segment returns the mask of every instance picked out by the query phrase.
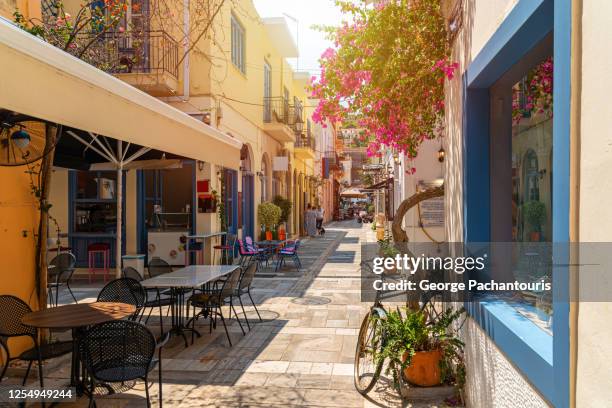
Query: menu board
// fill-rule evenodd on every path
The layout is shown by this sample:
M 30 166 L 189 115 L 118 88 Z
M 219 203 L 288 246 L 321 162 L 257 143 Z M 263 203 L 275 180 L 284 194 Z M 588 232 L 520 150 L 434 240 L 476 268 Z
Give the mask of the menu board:
M 420 203 L 421 225 L 426 228 L 431 227 L 444 227 L 444 196 L 441 196 L 423 201 Z M 419 181 L 417 187 L 418 191 L 421 191 L 442 185 L 442 181 L 438 179 L 434 180 L 428 181 L 423 180 Z

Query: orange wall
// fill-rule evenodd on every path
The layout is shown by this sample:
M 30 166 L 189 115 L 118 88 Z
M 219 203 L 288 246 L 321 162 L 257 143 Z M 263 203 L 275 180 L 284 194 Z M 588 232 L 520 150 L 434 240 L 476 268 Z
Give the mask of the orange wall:
M 33 309 L 37 309 L 37 298 L 35 292 L 34 278 L 35 264 L 35 239 L 34 232 L 37 232 L 38 224 L 38 214 L 35 201 L 30 192 L 30 184 L 29 177 L 25 172 L 27 166 L 14 167 L 0 167 L 0 245 L 1 249 L 0 264 L 0 294 L 8 294 L 16 296 L 28 302 Z M 12 356 L 17 354 L 30 343 L 23 339 L 11 345 Z

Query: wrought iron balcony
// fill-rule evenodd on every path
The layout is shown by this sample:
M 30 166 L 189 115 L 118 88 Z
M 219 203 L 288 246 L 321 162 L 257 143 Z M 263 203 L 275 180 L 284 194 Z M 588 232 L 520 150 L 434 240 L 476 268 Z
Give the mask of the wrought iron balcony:
M 294 146 L 297 148 L 308 148 L 314 150 L 312 151 L 316 150 L 316 143 L 314 138 L 307 134 L 296 137 L 296 141 Z
M 123 32 L 115 31 L 114 32 L 92 33 L 87 34 L 95 43 L 93 47 L 99 60 L 96 65 L 110 73 L 119 74 L 145 73 L 150 74 L 169 74 L 178 79 L 179 70 L 178 63 L 179 59 L 178 44 L 166 31 L 127 31 Z

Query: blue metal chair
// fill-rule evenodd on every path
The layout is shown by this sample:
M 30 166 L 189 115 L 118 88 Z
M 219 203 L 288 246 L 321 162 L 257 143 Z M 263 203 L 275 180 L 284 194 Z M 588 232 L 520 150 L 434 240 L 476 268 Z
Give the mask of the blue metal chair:
M 297 240 L 293 242 L 290 241 L 285 247 L 278 251 L 278 255 L 275 268 L 275 271 L 278 271 L 284 264 L 286 259 L 291 259 L 299 273 L 302 266 L 298 255 L 298 251 L 300 244 L 300 240 Z

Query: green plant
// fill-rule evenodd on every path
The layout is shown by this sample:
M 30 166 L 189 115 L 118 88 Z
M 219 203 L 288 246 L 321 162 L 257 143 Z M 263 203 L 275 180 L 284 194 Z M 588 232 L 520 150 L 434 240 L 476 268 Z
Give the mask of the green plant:
M 523 205 L 523 210 L 525 219 L 531 227 L 533 232 L 540 232 L 542 223 L 546 220 L 546 207 L 542 202 L 533 200 L 528 202 Z
M 219 220 L 220 230 L 223 231 L 227 231 L 227 223 L 225 209 L 224 201 L 222 198 L 222 194 L 219 194 L 214 188 L 211 193 L 214 200 L 215 200 L 216 204 L 217 215 Z M 223 184 L 221 184 L 221 188 L 223 189 Z
M 399 255 L 399 251 L 395 246 L 393 242 L 390 238 L 385 238 L 387 239 L 380 240 L 378 241 L 380 252 L 384 257 L 387 257 L 394 258 L 398 253 Z M 376 228 L 374 225 L 373 229 L 375 232 Z M 372 224 L 376 225 L 376 223 Z
M 374 356 L 375 362 L 388 361 L 387 373 L 392 373 L 397 384 L 396 376 L 399 369 L 403 369 L 410 365 L 412 357 L 418 352 L 442 350 L 442 358 L 440 365 L 442 383 L 454 384 L 462 388 L 465 377 L 465 369 L 463 361 L 463 348 L 464 344 L 459 338 L 454 323 L 462 317 L 466 311 L 462 308 L 457 310 L 449 308 L 442 312 L 436 317 L 427 316 L 424 312 L 405 309 L 404 313 L 398 308 L 387 313 L 385 318 L 373 317 L 378 320 L 376 336 L 386 336 L 382 347 Z
M 265 226 L 266 228 L 271 229 L 271 227 L 278 224 L 282 214 L 282 210 L 277 205 L 267 202 L 269 203 L 261 203 L 258 207 L 258 217 L 259 223 Z
M 273 203 L 281 209 L 281 216 L 279 220 L 280 224 L 281 223 L 287 222 L 290 216 L 291 210 L 293 205 L 291 201 L 279 195 L 278 195 L 273 198 Z

